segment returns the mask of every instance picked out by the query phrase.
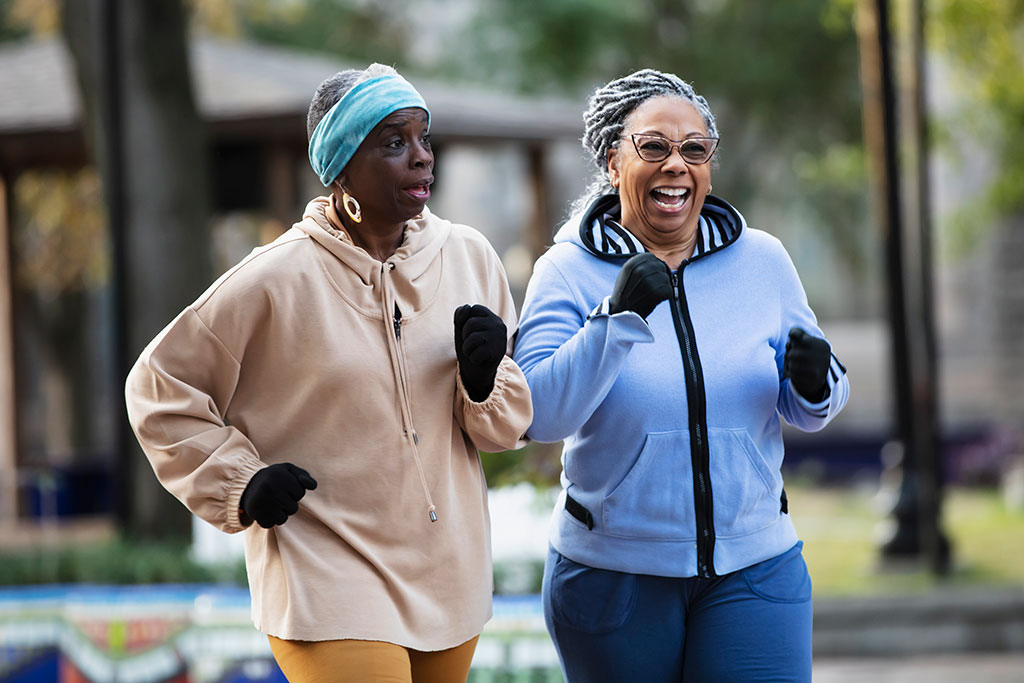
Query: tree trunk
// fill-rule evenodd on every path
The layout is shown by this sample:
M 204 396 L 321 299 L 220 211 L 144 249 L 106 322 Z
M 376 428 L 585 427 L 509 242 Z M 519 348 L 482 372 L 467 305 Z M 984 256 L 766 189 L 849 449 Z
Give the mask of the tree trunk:
M 103 179 L 113 244 L 114 292 L 119 341 L 117 379 L 120 387 L 140 350 L 208 284 L 211 272 L 209 252 L 209 207 L 204 128 L 196 108 L 190 77 L 184 11 L 180 0 L 66 0 L 62 5 L 63 33 L 75 60 L 85 116 L 84 124 Z M 117 416 L 121 436 L 118 473 L 119 517 L 129 535 L 147 538 L 188 538 L 191 520 L 185 509 L 160 487 L 121 414 Z

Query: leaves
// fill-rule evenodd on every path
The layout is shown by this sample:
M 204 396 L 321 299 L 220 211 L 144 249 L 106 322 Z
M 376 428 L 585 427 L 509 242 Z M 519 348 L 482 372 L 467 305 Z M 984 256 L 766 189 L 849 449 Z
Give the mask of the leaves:
M 100 181 L 95 169 L 89 168 L 76 172 L 31 171 L 21 175 L 14 187 L 15 215 L 20 218 L 13 231 L 13 247 L 16 267 L 15 278 L 20 286 L 38 291 L 41 295 L 53 298 L 64 292 L 98 288 L 106 281 L 109 268 L 106 216 L 102 202 Z

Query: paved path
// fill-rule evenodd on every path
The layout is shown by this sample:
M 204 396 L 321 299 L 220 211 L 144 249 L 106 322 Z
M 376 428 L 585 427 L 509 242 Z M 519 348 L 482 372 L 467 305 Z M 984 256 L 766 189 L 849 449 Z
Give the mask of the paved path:
M 1024 653 L 1011 654 L 931 656 L 859 659 L 835 658 L 815 658 L 813 683 L 946 683 L 1024 683 Z

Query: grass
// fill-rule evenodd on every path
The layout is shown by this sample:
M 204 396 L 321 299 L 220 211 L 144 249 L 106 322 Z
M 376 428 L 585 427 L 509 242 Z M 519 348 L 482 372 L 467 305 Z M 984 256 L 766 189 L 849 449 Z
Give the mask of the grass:
M 44 547 L 0 553 L 0 586 L 58 583 L 136 584 L 157 583 L 201 583 L 212 582 L 245 585 L 245 567 L 241 562 L 215 566 L 202 565 L 192 560 L 185 545 L 162 542 L 150 542 L 142 543 L 118 540 L 110 542 L 85 546 L 75 545 L 59 548 Z
M 937 578 L 921 567 L 886 568 L 880 563 L 877 541 L 886 512 L 876 504 L 876 488 L 822 488 L 786 480 L 791 514 L 800 536 L 804 541 L 804 555 L 810 571 L 817 597 L 861 595 L 887 595 L 926 591 L 939 586 L 950 587 L 1024 586 L 1024 509 L 1011 509 L 995 489 L 953 488 L 945 492 L 942 527 L 952 544 L 952 569 L 947 577 Z

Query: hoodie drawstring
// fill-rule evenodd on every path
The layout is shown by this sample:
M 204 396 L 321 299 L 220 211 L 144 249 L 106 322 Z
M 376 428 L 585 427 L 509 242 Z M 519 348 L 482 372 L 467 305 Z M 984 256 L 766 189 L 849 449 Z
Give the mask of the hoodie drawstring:
M 431 522 L 437 522 L 436 507 L 433 502 L 427 483 L 418 448 L 418 436 L 413 425 L 411 405 L 409 397 L 407 376 L 400 344 L 401 334 L 401 312 L 392 294 L 389 273 L 395 269 L 395 264 L 391 262 L 384 262 L 381 270 L 383 318 L 386 326 L 393 325 L 393 335 L 391 329 L 386 335 L 392 365 L 400 393 L 400 408 L 402 416 L 404 435 L 410 442 L 415 463 L 428 506 L 427 513 Z

